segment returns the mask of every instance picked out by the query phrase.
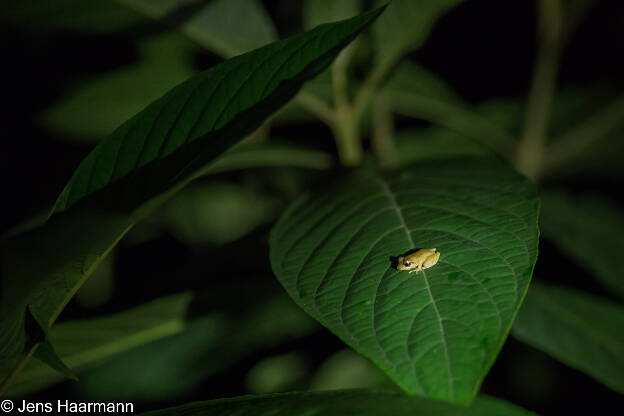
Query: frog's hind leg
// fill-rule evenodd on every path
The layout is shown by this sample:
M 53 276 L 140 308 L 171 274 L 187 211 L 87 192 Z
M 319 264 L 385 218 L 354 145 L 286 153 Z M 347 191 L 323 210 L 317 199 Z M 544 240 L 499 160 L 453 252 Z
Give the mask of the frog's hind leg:
M 429 268 L 435 265 L 438 261 L 440 257 L 440 253 L 439 252 L 435 252 L 435 254 L 427 258 L 423 263 L 422 268 L 425 269 Z

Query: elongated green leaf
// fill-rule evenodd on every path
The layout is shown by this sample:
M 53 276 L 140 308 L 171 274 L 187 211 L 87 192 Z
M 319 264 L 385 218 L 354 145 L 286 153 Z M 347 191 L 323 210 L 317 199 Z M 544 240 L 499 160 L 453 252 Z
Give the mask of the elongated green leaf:
M 322 192 L 303 196 L 286 211 L 271 233 L 271 261 L 274 272 L 291 297 L 309 313 L 355 349 L 371 359 L 409 393 L 460 403 L 470 403 L 505 339 L 528 286 L 537 253 L 537 199 L 532 184 L 503 165 L 486 159 L 457 159 L 422 164 L 390 176 L 367 175 L 342 183 Z M 391 259 L 413 249 L 436 247 L 441 254 L 438 265 L 414 275 L 396 270 Z
M 256 128 L 272 113 L 294 96 L 304 82 L 326 68 L 339 51 L 384 10 L 379 9 L 346 21 L 322 26 L 224 62 L 192 78 L 173 89 L 123 125 L 100 143 L 81 163 L 56 203 L 54 216 L 43 226 L 3 242 L 2 270 L 3 274 L 0 310 L 0 375 L 26 355 L 25 311 L 28 306 L 42 329 L 47 330 L 75 292 L 100 261 L 134 223 L 188 182 L 201 168 Z
M 264 45 L 277 39 L 277 34 L 272 22 L 259 0 L 215 0 L 190 2 L 186 0 L 116 0 L 128 7 L 154 19 L 169 21 L 175 24 L 180 23 L 181 31 L 199 44 L 216 53 L 227 58 L 241 54 Z
M 569 289 L 537 285 L 533 285 L 530 290 L 513 327 L 513 336 L 547 353 L 566 364 L 590 375 L 614 390 L 624 394 L 624 318 L 624 307 L 610 301 Z
M 157 300 L 130 310 L 113 315 L 99 318 L 61 323 L 51 329 L 49 335 L 50 343 L 54 344 L 58 354 L 69 367 L 78 372 L 105 358 L 131 348 L 180 332 L 185 327 L 185 317 L 191 298 L 190 294 L 180 294 Z M 9 396 L 19 396 L 53 384 L 63 379 L 61 375 L 39 361 L 33 359 L 27 365 L 9 391 Z
M 393 0 L 389 5 L 387 11 L 373 29 L 375 50 L 377 57 L 378 65 L 383 66 L 394 63 L 405 54 L 422 46 L 438 18 L 447 11 L 463 0 Z M 386 0 L 376 0 L 376 4 L 383 4 Z
M 624 250 L 624 214 L 621 208 L 616 206 L 609 201 L 596 195 L 574 197 L 563 190 L 542 192 L 543 209 L 541 215 L 540 222 L 544 237 L 551 241 L 574 262 L 581 268 L 591 273 L 602 283 L 616 294 L 624 298 L 624 274 L 622 270 L 622 254 Z
M 437 401 L 411 397 L 397 393 L 382 393 L 364 390 L 345 390 L 330 392 L 304 392 L 235 397 L 235 398 L 192 403 L 181 406 L 144 413 L 145 416 L 191 416 L 195 415 L 234 416 L 252 415 L 257 416 L 287 416 L 300 415 L 333 416 L 355 415 L 364 416 L 376 416 L 383 414 L 398 416 L 430 415 L 443 416 L 526 416 L 535 414 L 505 401 L 485 396 L 480 397 L 469 407 L 448 404 Z

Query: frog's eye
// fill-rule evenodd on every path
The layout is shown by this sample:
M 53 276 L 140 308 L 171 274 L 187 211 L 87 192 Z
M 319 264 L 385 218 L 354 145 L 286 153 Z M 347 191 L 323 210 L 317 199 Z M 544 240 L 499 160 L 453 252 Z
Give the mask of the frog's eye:
M 405 261 L 404 264 L 405 267 L 409 267 L 411 264 L 411 262 L 409 261 Z

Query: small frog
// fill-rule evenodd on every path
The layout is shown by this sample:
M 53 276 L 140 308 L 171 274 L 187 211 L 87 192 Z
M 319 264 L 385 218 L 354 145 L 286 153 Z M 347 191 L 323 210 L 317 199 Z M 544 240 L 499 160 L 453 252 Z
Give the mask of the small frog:
M 429 268 L 435 265 L 438 261 L 440 254 L 435 248 L 430 248 L 426 249 L 420 249 L 408 255 L 398 257 L 397 270 L 409 270 L 409 273 L 416 272 Z

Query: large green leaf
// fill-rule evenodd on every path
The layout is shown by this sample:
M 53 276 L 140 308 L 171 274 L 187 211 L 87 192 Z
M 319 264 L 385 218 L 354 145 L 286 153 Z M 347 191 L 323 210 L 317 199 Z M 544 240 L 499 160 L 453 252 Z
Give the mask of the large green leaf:
M 533 284 L 513 326 L 513 336 L 543 351 L 557 359 L 592 376 L 614 390 L 624 394 L 624 317 L 624 308 L 619 304 L 574 290 Z
M 574 262 L 581 268 L 589 272 L 617 295 L 624 298 L 624 275 L 622 271 L 621 258 L 624 248 L 624 215 L 622 209 L 608 200 L 597 195 L 587 196 L 574 196 L 562 190 L 542 192 L 541 196 L 543 203 L 540 222 L 544 237 L 551 241 Z
M 182 331 L 185 326 L 185 318 L 191 298 L 190 294 L 180 294 L 157 300 L 127 311 L 108 316 L 78 321 L 65 322 L 54 326 L 49 333 L 50 342 L 55 345 L 58 354 L 65 363 L 76 372 L 83 370 L 87 367 L 117 353 Z M 7 393 L 11 396 L 16 396 L 43 388 L 62 380 L 63 376 L 38 360 L 31 360 Z
M 315 29 L 269 45 L 219 64 L 176 87 L 125 123 L 98 145 L 80 164 L 57 201 L 54 214 L 43 226 L 3 242 L 2 271 L 3 275 L 0 310 L 0 374 L 6 372 L 30 353 L 24 322 L 27 307 L 42 329 L 47 330 L 75 292 L 100 261 L 134 223 L 188 182 L 205 165 L 259 126 L 271 114 L 295 95 L 303 83 L 325 69 L 342 49 L 384 10 L 378 9 L 346 21 L 320 26 Z
M 310 314 L 358 351 L 371 359 L 409 393 L 460 403 L 471 402 L 504 341 L 528 286 L 537 254 L 537 219 L 538 201 L 532 184 L 502 164 L 485 159 L 453 159 L 445 161 L 428 162 L 389 176 L 365 174 L 318 193 L 301 196 L 285 213 L 271 232 L 271 261 L 274 272 L 291 297 Z M 390 259 L 414 248 L 436 247 L 441 254 L 439 264 L 416 275 L 396 270 Z
M 505 401 L 485 396 L 480 397 L 469 407 L 453 405 L 436 401 L 411 397 L 397 393 L 382 393 L 364 390 L 346 390 L 330 392 L 304 392 L 247 396 L 192 403 L 181 406 L 144 413 L 145 416 L 191 416 L 195 415 L 234 416 L 252 415 L 257 416 L 288 416 L 299 415 L 332 416 L 354 415 L 365 416 L 376 416 L 383 414 L 398 416 L 430 415 L 445 416 L 526 416 L 535 414 Z

